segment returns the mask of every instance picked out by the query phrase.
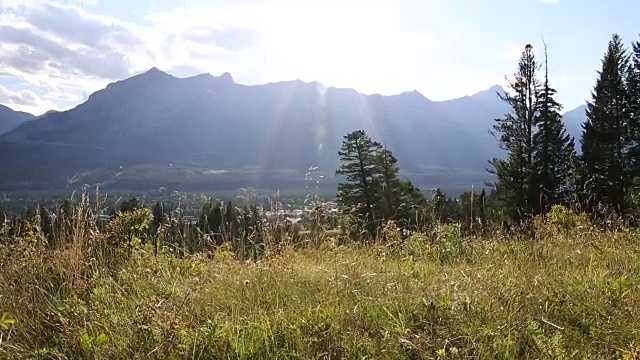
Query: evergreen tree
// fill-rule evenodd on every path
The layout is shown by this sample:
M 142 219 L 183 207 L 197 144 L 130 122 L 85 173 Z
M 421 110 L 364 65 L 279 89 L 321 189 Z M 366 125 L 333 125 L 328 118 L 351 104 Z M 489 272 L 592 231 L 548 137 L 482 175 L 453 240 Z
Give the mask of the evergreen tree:
M 629 122 L 627 128 L 627 136 L 625 141 L 627 145 L 626 158 L 631 168 L 631 176 L 635 178 L 640 177 L 640 41 L 637 41 L 632 44 L 632 49 L 630 65 L 628 69 L 626 82 L 629 98 Z
M 455 201 L 449 198 L 443 190 L 439 188 L 434 188 L 436 189 L 431 189 L 432 196 L 431 201 L 433 212 L 433 221 L 436 222 L 442 223 L 446 222 L 455 217 L 454 215 Z
M 165 206 L 164 202 L 159 200 L 155 204 L 152 211 L 153 217 L 151 229 L 152 233 L 156 233 L 165 218 Z
M 602 67 L 592 93 L 592 101 L 587 103 L 587 119 L 583 126 L 583 132 L 581 141 L 583 174 L 582 184 L 589 199 L 589 205 L 603 204 L 617 211 L 624 211 L 625 188 L 629 180 L 629 172 L 625 157 L 629 111 L 629 105 L 627 89 L 625 83 L 625 76 L 628 72 L 628 59 L 619 34 L 614 34 L 602 61 Z
M 140 208 L 141 206 L 139 199 L 136 197 L 132 197 L 128 200 L 124 200 L 121 204 L 120 208 L 120 212 L 126 213 L 127 212 L 132 212 Z
M 510 106 L 512 112 L 501 118 L 495 119 L 492 134 L 497 137 L 501 149 L 506 151 L 507 159 L 495 158 L 489 162 L 493 168 L 487 170 L 491 173 L 495 174 L 497 179 L 495 185 L 509 217 L 513 220 L 522 220 L 524 216 L 532 211 L 537 194 L 536 190 L 533 185 L 534 135 L 538 119 L 538 96 L 540 85 L 536 75 L 539 68 L 531 45 L 527 45 L 520 58 L 514 81 L 510 81 L 510 88 L 514 94 L 499 94 L 500 98 Z M 495 135 L 499 132 L 499 137 Z
M 416 216 L 418 212 L 420 212 L 426 208 L 427 201 L 424 195 L 419 188 L 414 187 L 414 186 L 410 180 L 400 180 L 399 184 L 400 202 L 401 204 L 398 210 L 397 218 L 400 220 L 402 225 L 411 227 L 418 225 Z
M 545 73 L 544 82 L 538 97 L 537 131 L 533 137 L 534 145 L 533 177 L 534 189 L 538 196 L 537 201 L 532 203 L 534 213 L 546 212 L 553 204 L 567 203 L 575 190 L 575 144 L 572 137 L 567 133 L 563 123 L 561 114 L 562 106 L 553 98 L 557 91 L 549 85 L 547 50 L 545 44 Z
M 485 232 L 487 225 L 487 217 L 486 213 L 487 199 L 486 192 L 484 188 L 483 188 L 480 195 L 479 200 L 479 204 L 478 215 L 481 227 L 481 231 Z
M 338 184 L 337 202 L 344 212 L 354 213 L 363 223 L 371 237 L 375 234 L 380 215 L 379 206 L 381 202 L 379 160 L 378 155 L 383 147 L 380 143 L 371 139 L 363 130 L 358 130 L 345 135 L 342 146 L 338 153 L 341 161 L 341 165 L 335 174 L 345 176 L 346 182 Z
M 372 140 L 364 131 L 360 130 L 346 135 L 339 153 L 342 163 L 336 174 L 346 176 L 346 182 L 338 185 L 338 202 L 344 212 L 354 213 L 370 235 L 374 235 L 378 226 L 382 225 L 390 220 L 398 222 L 400 226 L 410 226 L 412 219 L 415 225 L 415 211 L 426 202 L 422 193 L 409 181 L 399 179 L 399 170 L 398 162 L 391 151 L 385 148 L 378 142 Z
M 398 220 L 403 202 L 402 190 L 401 182 L 398 177 L 399 169 L 396 158 L 393 156 L 392 152 L 385 148 L 378 153 L 376 157 L 381 172 L 380 181 L 382 197 L 381 212 L 380 217 L 385 220 Z
M 222 220 L 221 231 L 223 235 L 225 241 L 229 241 L 233 243 L 235 249 L 238 233 L 239 228 L 238 223 L 238 216 L 236 207 L 235 207 L 230 200 L 226 205 L 225 209 L 222 213 Z

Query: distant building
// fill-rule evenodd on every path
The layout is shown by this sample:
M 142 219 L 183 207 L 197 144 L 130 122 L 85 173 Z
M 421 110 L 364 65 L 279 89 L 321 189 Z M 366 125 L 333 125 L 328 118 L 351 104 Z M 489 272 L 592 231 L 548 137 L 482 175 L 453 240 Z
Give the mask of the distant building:
M 184 223 L 191 225 L 196 225 L 198 221 L 196 217 L 194 216 L 184 216 L 183 219 Z

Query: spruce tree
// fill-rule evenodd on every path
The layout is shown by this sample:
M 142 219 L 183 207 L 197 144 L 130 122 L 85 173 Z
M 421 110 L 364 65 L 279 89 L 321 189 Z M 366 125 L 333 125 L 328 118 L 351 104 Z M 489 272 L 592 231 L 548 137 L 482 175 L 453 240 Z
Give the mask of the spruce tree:
M 371 139 L 363 130 L 358 130 L 345 135 L 342 146 L 338 153 L 341 160 L 341 164 L 335 175 L 343 175 L 347 181 L 338 185 L 337 201 L 342 210 L 354 214 L 363 224 L 371 237 L 375 234 L 380 216 L 379 206 L 381 202 L 379 154 L 382 148 L 380 143 Z
M 547 48 L 545 43 L 545 71 L 544 82 L 538 96 L 537 130 L 533 138 L 534 144 L 533 177 L 534 190 L 538 195 L 536 201 L 532 204 L 534 213 L 539 213 L 547 211 L 554 204 L 568 203 L 575 190 L 575 144 L 573 138 L 567 133 L 563 123 L 561 114 L 562 106 L 553 98 L 557 91 L 549 85 Z
M 414 187 L 410 181 L 399 179 L 400 168 L 397 160 L 391 151 L 372 139 L 362 129 L 345 135 L 340 153 L 341 165 L 335 174 L 345 176 L 345 182 L 338 185 L 338 202 L 343 211 L 356 215 L 369 234 L 373 236 L 379 226 L 390 220 L 398 222 L 400 226 L 409 226 L 415 218 L 415 211 L 425 204 L 426 200 L 420 190 Z
M 506 151 L 506 159 L 495 158 L 489 162 L 493 168 L 487 170 L 496 176 L 495 186 L 510 219 L 515 221 L 522 220 L 533 208 L 532 204 L 536 201 L 537 193 L 533 185 L 534 135 L 536 128 L 538 105 L 537 97 L 540 87 L 536 74 L 539 68 L 531 45 L 527 45 L 520 58 L 514 81 L 510 81 L 510 88 L 514 94 L 499 94 L 500 98 L 510 106 L 511 113 L 495 120 L 492 133 L 498 140 L 501 149 Z
M 581 141 L 582 153 L 581 157 L 583 170 L 582 186 L 591 206 L 601 204 L 620 212 L 624 211 L 625 188 L 629 180 L 629 172 L 625 157 L 629 111 L 628 95 L 624 77 L 628 72 L 627 66 L 628 62 L 626 53 L 619 35 L 614 34 L 602 61 L 602 67 L 592 93 L 592 101 L 587 103 L 586 115 L 587 119 L 583 126 L 583 132 Z
M 418 225 L 416 217 L 418 212 L 426 208 L 427 204 L 427 201 L 424 195 L 419 188 L 415 187 L 410 180 L 400 180 L 399 183 L 400 188 L 399 193 L 400 191 L 401 204 L 398 210 L 398 214 L 397 216 L 403 226 L 411 226 Z
M 380 180 L 382 198 L 381 211 L 381 217 L 385 220 L 397 220 L 403 203 L 401 182 L 398 177 L 399 171 L 399 167 L 397 163 L 397 159 L 393 156 L 392 152 L 385 147 L 385 148 L 378 153 L 376 157 L 380 170 Z
M 431 204 L 433 212 L 433 222 L 442 223 L 448 222 L 452 218 L 454 214 L 453 200 L 449 198 L 443 190 L 439 188 L 434 188 L 436 189 L 431 189 L 432 196 L 431 200 Z
M 625 142 L 627 146 L 626 153 L 626 160 L 629 164 L 632 178 L 640 178 L 640 41 L 635 41 L 632 45 L 631 59 L 627 74 L 627 81 L 626 81 L 629 98 L 629 122 L 628 122 L 626 138 Z
M 479 211 L 478 215 L 480 222 L 481 227 L 481 231 L 485 232 L 487 225 L 487 216 L 486 212 L 487 198 L 485 189 L 483 188 L 480 195 L 479 202 Z

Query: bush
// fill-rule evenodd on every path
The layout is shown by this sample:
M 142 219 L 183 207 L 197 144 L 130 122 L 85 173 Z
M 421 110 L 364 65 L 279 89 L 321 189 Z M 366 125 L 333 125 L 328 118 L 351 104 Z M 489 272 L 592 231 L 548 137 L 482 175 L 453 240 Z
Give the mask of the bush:
M 536 234 L 540 237 L 546 238 L 558 236 L 572 237 L 592 230 L 593 226 L 587 214 L 582 213 L 578 213 L 562 205 L 554 205 L 548 213 L 534 218 L 533 223 Z

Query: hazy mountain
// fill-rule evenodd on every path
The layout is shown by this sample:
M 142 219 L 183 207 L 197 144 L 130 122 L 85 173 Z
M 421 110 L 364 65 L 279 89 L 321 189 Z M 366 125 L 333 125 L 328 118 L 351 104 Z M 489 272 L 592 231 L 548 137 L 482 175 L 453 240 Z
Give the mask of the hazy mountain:
M 249 186 L 282 188 L 304 186 L 303 175 L 311 164 L 319 167 L 325 183 L 330 183 L 339 162 L 337 153 L 346 132 L 363 128 L 395 153 L 405 173 L 421 186 L 467 189 L 485 184 L 487 160 L 500 154 L 495 140 L 488 132 L 495 119 L 509 110 L 496 94 L 502 88 L 494 87 L 474 95 L 448 101 L 434 102 L 415 91 L 392 96 L 364 95 L 350 89 L 326 88 L 320 84 L 296 81 L 247 86 L 236 84 L 228 73 L 218 77 L 206 74 L 180 79 L 154 68 L 144 73 L 112 84 L 90 96 L 86 102 L 71 110 L 46 114 L 0 136 L 0 166 L 15 169 L 10 174 L 0 174 L 0 183 L 9 188 L 57 186 L 64 183 L 102 183 L 106 186 L 136 188 L 159 186 L 206 189 L 211 188 Z
M 19 111 L 15 111 L 8 107 L 0 105 L 0 134 L 5 133 L 13 129 L 22 123 L 29 120 L 35 118 L 35 116 L 31 114 Z
M 568 111 L 563 115 L 563 119 L 565 126 L 567 130 L 574 138 L 576 146 L 579 150 L 580 146 L 580 140 L 582 133 L 582 125 L 586 119 L 585 109 L 586 111 L 586 105 L 582 105 L 572 110 Z

